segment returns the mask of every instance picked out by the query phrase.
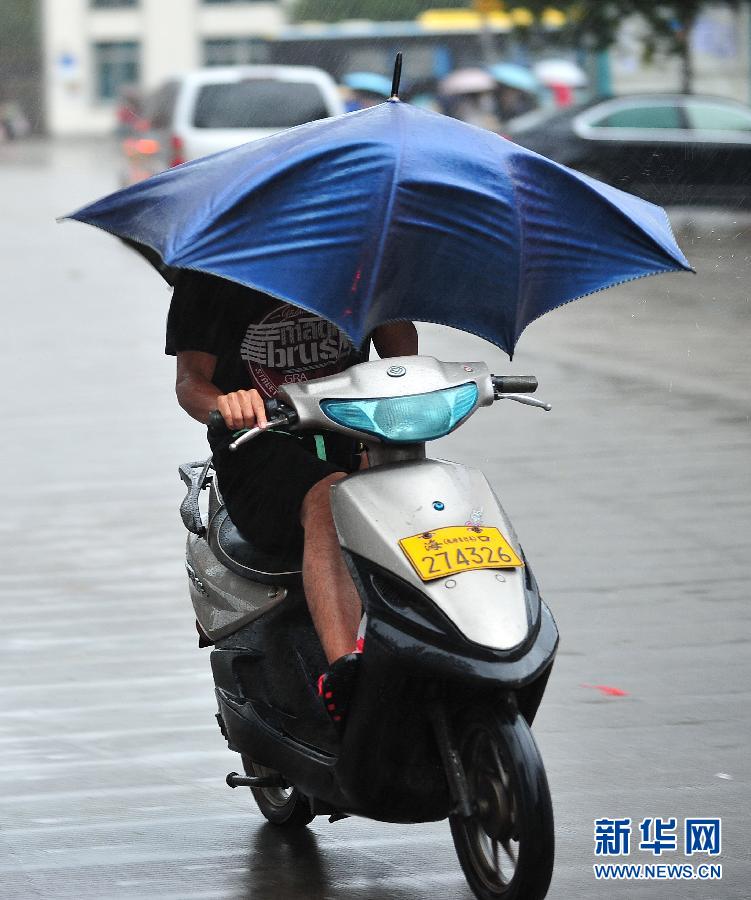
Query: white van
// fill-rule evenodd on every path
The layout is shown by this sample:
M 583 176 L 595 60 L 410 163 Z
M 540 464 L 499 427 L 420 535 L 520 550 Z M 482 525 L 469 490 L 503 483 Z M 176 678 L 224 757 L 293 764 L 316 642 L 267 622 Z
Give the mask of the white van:
M 344 113 L 344 104 L 334 81 L 325 71 L 313 67 L 268 65 L 254 66 L 211 67 L 194 71 L 167 82 L 145 99 L 144 107 L 144 126 L 138 140 L 126 142 L 125 152 L 129 159 L 125 180 L 130 183 L 186 161 L 265 137 L 281 130 L 307 122 Z

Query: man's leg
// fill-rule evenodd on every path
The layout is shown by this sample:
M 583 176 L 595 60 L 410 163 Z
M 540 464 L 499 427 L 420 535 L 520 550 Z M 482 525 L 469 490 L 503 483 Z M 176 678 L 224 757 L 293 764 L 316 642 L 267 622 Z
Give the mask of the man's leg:
M 303 563 L 303 581 L 307 602 L 314 625 L 329 663 L 354 650 L 361 614 L 361 606 L 359 596 L 346 566 L 336 534 L 329 498 L 330 486 L 345 476 L 342 471 L 325 477 L 309 490 L 303 501 L 300 518 L 305 532 Z

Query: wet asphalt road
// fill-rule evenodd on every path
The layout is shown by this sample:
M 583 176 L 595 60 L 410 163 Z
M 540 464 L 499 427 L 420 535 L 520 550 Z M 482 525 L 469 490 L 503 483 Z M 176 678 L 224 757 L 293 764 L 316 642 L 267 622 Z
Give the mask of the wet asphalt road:
M 321 819 L 294 840 L 280 838 L 260 817 L 247 793 L 224 787 L 224 774 L 239 767 L 214 725 L 207 651 L 197 651 L 183 568 L 177 463 L 204 455 L 202 428 L 181 414 L 173 400 L 173 362 L 161 356 L 168 292 L 150 270 L 112 239 L 77 224 L 55 225 L 52 218 L 116 187 L 109 148 L 83 144 L 0 148 L 1 241 L 3 318 L 0 386 L 4 441 L 0 674 L 0 896 L 4 898 L 306 898 L 310 900 L 469 900 L 445 824 L 405 827 L 349 820 L 332 825 Z M 550 898 L 660 898 L 702 900 L 751 897 L 749 755 L 749 595 L 751 519 L 751 303 L 751 226 L 730 213 L 713 216 L 677 213 L 681 243 L 700 273 L 643 280 L 555 312 L 529 327 L 513 365 L 479 340 L 431 327 L 422 330 L 423 351 L 448 359 L 487 359 L 496 372 L 537 373 L 550 414 L 507 403 L 481 412 L 433 452 L 485 468 L 511 515 L 561 630 L 561 650 L 535 730 L 548 770 L 556 813 L 557 861 Z M 598 883 L 593 879 L 593 818 L 723 817 L 723 880 L 718 882 Z M 626 862 L 654 862 L 652 855 L 635 852 Z M 618 687 L 625 696 L 607 696 L 596 685 Z M 679 851 L 657 861 L 684 863 Z

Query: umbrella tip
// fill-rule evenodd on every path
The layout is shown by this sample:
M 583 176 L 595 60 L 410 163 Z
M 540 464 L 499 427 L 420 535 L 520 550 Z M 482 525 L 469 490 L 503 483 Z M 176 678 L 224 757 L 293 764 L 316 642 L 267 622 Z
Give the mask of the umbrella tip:
M 402 59 L 403 57 L 402 52 L 397 52 L 395 62 L 392 83 L 390 100 L 399 100 L 399 91 L 402 66 Z

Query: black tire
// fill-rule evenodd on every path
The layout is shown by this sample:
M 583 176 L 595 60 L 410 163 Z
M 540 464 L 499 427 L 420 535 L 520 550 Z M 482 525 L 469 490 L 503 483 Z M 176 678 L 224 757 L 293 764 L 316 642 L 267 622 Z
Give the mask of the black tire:
M 261 814 L 272 824 L 288 829 L 302 828 L 308 825 L 314 817 L 307 798 L 295 786 L 285 788 L 276 787 L 270 788 L 250 788 Z M 278 774 L 273 770 L 260 765 L 243 756 L 242 758 L 244 770 L 248 776 L 265 776 Z
M 468 820 L 456 814 L 450 816 L 450 826 L 458 858 L 472 891 L 481 900 L 541 900 L 546 896 L 552 875 L 554 855 L 553 811 L 547 780 L 540 755 L 526 721 L 519 715 L 507 718 L 487 708 L 478 708 L 466 717 L 457 734 L 457 741 L 469 788 L 474 814 Z

